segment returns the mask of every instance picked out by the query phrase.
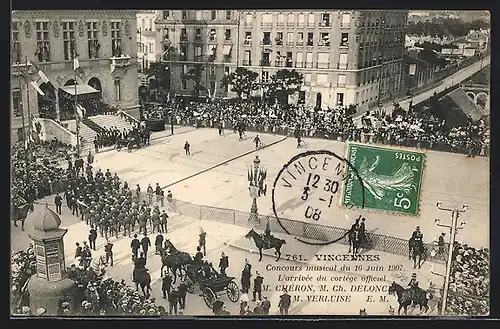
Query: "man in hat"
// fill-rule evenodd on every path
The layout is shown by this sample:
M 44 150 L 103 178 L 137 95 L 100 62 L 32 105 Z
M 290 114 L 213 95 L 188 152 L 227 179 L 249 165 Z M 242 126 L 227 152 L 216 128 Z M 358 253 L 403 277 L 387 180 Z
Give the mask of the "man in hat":
M 161 202 L 162 190 L 160 186 L 159 187 L 159 183 L 156 183 L 155 190 L 156 198 L 156 202 L 159 203 Z
M 271 309 L 271 304 L 269 300 L 268 300 L 266 296 L 263 296 L 262 306 L 263 310 L 263 314 L 265 315 L 269 315 L 270 307 Z
M 179 300 L 179 293 L 176 287 L 173 287 L 171 292 L 168 298 L 169 302 L 169 314 L 172 315 L 173 315 L 172 310 L 174 310 L 176 316 L 177 314 L 177 308 Z
M 262 290 L 263 278 L 260 274 L 259 271 L 256 271 L 256 276 L 254 280 L 253 294 L 253 298 L 252 301 L 256 301 L 256 297 L 258 296 L 258 298 L 259 302 L 262 298 L 261 294 Z
M 168 229 L 167 225 L 169 216 L 168 215 L 165 210 L 162 210 L 162 212 L 160 215 L 160 232 L 163 233 L 168 233 Z M 163 208 L 163 205 L 162 206 Z
M 133 259 L 137 258 L 138 254 L 138 251 L 141 245 L 140 242 L 137 237 L 137 234 L 134 234 L 134 238 L 131 242 L 130 246 L 132 250 L 132 259 Z
M 250 288 L 250 279 L 252 275 L 251 272 L 251 264 L 247 261 L 249 260 L 245 259 L 245 263 L 244 268 L 242 271 L 241 281 L 242 287 L 241 292 L 246 293 L 248 293 Z
M 61 215 L 62 213 L 62 198 L 58 192 L 55 197 L 55 202 L 56 210 L 57 214 Z
M 90 248 L 94 250 L 94 251 L 96 250 L 96 246 L 97 232 L 94 227 L 94 225 L 91 225 L 91 227 L 89 231 L 89 237 L 88 237 L 90 245 Z
M 162 234 L 158 234 L 155 239 L 155 254 L 159 255 L 160 253 L 160 251 L 163 245 L 164 238 Z
M 141 240 L 141 246 L 144 253 L 144 256 L 147 261 L 147 256 L 148 250 L 151 245 L 150 239 L 148 238 L 146 233 L 144 233 L 144 235 L 142 239 Z
M 184 146 L 185 154 L 186 155 L 190 156 L 191 155 L 190 150 L 190 143 L 189 145 L 188 141 L 186 141 Z
M 148 199 L 148 203 L 151 204 L 153 199 L 153 189 L 150 183 L 148 183 L 147 192 Z
M 288 311 L 291 304 L 291 296 L 287 293 L 287 289 L 285 288 L 283 288 L 283 293 L 280 297 L 280 302 L 279 300 L 278 306 L 281 315 L 288 315 Z
M 422 243 L 423 241 L 423 235 L 421 231 L 419 226 L 416 226 L 416 228 L 414 232 L 412 234 L 412 239 L 413 239 L 415 243 Z
M 256 306 L 254 307 L 253 314 L 258 315 L 263 315 L 265 314 L 264 312 L 264 308 L 263 310 L 262 304 L 260 300 L 257 300 L 256 302 Z
M 184 280 L 182 280 L 178 287 L 179 299 L 179 305 L 181 310 L 184 310 L 186 306 L 186 298 L 188 287 L 188 286 Z
M 202 251 L 203 249 L 203 256 L 206 256 L 206 232 L 201 227 L 201 231 L 199 235 L 199 245 L 201 249 Z
M 167 269 L 167 272 L 165 276 L 162 280 L 162 287 L 163 299 L 166 299 L 168 296 L 169 298 L 172 282 L 172 278 L 170 274 Z
M 418 282 L 416 273 L 413 273 L 410 281 L 408 284 L 408 285 L 410 288 L 412 299 L 412 305 L 414 308 L 415 304 L 415 299 L 419 283 Z
M 113 245 L 108 239 L 107 243 L 104 248 L 105 250 L 106 259 L 106 263 L 110 264 L 111 268 L 113 265 L 113 254 L 112 247 L 113 249 Z
M 220 274 L 223 276 L 227 276 L 226 274 L 226 270 L 229 266 L 229 263 L 228 256 L 226 256 L 224 252 L 222 252 L 219 264 Z

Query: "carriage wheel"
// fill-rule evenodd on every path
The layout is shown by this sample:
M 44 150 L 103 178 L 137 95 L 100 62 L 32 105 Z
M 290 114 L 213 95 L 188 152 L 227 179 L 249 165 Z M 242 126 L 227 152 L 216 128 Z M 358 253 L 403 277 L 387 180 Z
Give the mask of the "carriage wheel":
M 195 286 L 193 281 L 188 277 L 185 280 L 185 282 L 187 286 L 187 291 L 192 294 L 194 293 L 194 286 Z
M 233 302 L 237 302 L 239 298 L 239 289 L 237 285 L 234 281 L 231 281 L 227 286 L 225 290 L 226 290 L 226 293 L 229 300 Z
M 213 305 L 217 299 L 217 297 L 213 291 L 212 289 L 207 287 L 203 291 L 203 298 L 205 302 L 205 303 L 211 310 L 213 307 Z
M 127 146 L 129 154 L 132 150 L 132 146 L 130 142 Z

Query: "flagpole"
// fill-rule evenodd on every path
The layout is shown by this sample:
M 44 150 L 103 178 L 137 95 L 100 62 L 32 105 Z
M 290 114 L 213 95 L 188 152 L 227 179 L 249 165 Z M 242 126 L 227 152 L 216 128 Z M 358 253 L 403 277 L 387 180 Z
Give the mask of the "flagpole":
M 27 113 L 29 121 L 29 127 L 27 135 L 28 154 L 30 155 L 31 149 L 31 138 L 32 134 L 31 129 L 32 129 L 31 124 L 31 116 L 29 98 L 29 80 L 27 77 L 26 81 L 27 99 Z M 28 64 L 27 53 L 25 53 L 25 65 L 26 63 L 25 69 L 26 75 L 28 78 Z
M 21 111 L 22 127 L 23 137 L 23 141 L 26 147 L 26 136 L 25 123 L 24 108 L 22 100 L 22 96 L 21 98 Z M 20 64 L 21 63 L 17 63 L 18 80 L 19 86 L 19 90 L 22 91 L 21 79 Z
M 79 121 L 80 121 L 77 108 L 77 75 L 76 71 L 77 69 L 74 64 L 74 79 L 75 85 L 74 83 L 75 89 L 75 96 L 74 100 L 75 110 L 76 130 L 77 150 L 77 155 L 79 158 L 80 154 L 80 146 L 79 127 Z M 75 64 L 76 53 L 74 54 L 75 58 L 73 59 Z

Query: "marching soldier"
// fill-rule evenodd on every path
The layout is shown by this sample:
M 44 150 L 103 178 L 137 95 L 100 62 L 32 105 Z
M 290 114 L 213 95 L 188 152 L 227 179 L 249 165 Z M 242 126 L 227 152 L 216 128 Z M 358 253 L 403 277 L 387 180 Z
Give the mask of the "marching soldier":
M 138 251 L 141 245 L 139 240 L 137 238 L 137 234 L 134 234 L 134 238 L 131 242 L 130 246 L 132 250 L 132 259 L 133 259 L 137 258 L 138 254 Z
M 106 263 L 109 263 L 111 267 L 112 265 L 113 267 L 113 253 L 112 249 L 113 245 L 108 239 L 106 246 L 105 244 L 105 247 Z

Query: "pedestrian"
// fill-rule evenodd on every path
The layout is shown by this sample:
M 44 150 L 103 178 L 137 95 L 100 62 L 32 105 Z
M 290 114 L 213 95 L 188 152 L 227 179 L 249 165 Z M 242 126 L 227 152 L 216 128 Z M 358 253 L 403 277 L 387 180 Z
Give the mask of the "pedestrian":
M 279 300 L 278 306 L 281 315 L 288 315 L 288 311 L 291 304 L 291 296 L 287 294 L 287 289 L 283 288 L 283 293 L 280 297 L 280 302 Z
M 167 228 L 168 220 L 169 217 L 165 210 L 162 210 L 162 212 L 160 215 L 160 225 L 161 233 L 168 233 L 168 226 Z
M 134 262 L 134 268 L 140 270 L 145 268 L 147 262 L 144 256 L 144 253 L 142 252 L 140 252 L 139 257 L 136 258 Z
M 111 265 L 109 266 L 113 266 L 113 252 L 112 250 L 113 244 L 108 240 L 106 245 L 105 246 L 106 263 L 109 264 Z
M 206 232 L 201 227 L 201 233 L 199 235 L 199 245 L 200 247 L 203 251 L 203 255 L 206 256 Z
M 155 239 L 155 254 L 160 254 L 160 250 L 161 250 L 163 244 L 164 238 L 162 234 L 158 234 Z
M 186 141 L 184 147 L 186 156 L 187 155 L 191 155 L 190 152 L 190 143 L 189 145 L 188 141 Z
M 252 275 L 251 272 L 251 264 L 247 261 L 249 260 L 245 259 L 245 263 L 244 268 L 242 271 L 241 281 L 242 287 L 241 292 L 248 294 L 250 287 L 250 279 Z
M 172 315 L 173 315 L 172 310 L 176 313 L 174 314 L 177 315 L 177 308 L 179 300 L 179 293 L 176 287 L 173 287 L 171 292 L 168 298 L 169 302 L 169 314 Z
M 162 189 L 161 188 L 159 185 L 159 183 L 156 183 L 155 191 L 156 197 L 156 202 L 159 203 L 161 202 Z
M 75 257 L 73 258 L 77 259 L 77 258 L 82 256 L 82 248 L 78 242 L 76 244 Z
M 184 310 L 186 305 L 186 299 L 187 291 L 188 287 L 184 280 L 179 284 L 178 290 L 179 296 L 179 305 L 181 310 Z
M 88 239 L 89 239 L 90 248 L 94 250 L 94 251 L 96 250 L 96 246 L 97 232 L 94 227 L 95 226 L 91 225 L 91 229 L 89 231 L 89 235 Z
M 253 298 L 252 301 L 256 301 L 256 296 L 258 296 L 258 300 L 260 301 L 262 299 L 261 296 L 263 280 L 264 278 L 260 275 L 259 271 L 256 271 L 256 276 L 254 280 L 253 294 Z
M 152 204 L 153 196 L 153 189 L 150 183 L 149 183 L 147 188 L 148 204 Z
M 224 252 L 222 252 L 219 264 L 220 274 L 223 276 L 227 276 L 226 271 L 226 270 L 229 266 L 229 263 L 228 256 L 226 256 Z
M 144 235 L 142 239 L 141 238 L 141 242 L 142 250 L 143 250 L 145 259 L 147 260 L 147 256 L 148 250 L 151 245 L 150 239 L 148 238 L 146 233 L 144 233 Z
M 138 251 L 141 245 L 140 242 L 137 237 L 137 234 L 134 234 L 134 238 L 131 242 L 130 246 L 132 250 L 132 259 L 134 260 L 138 255 Z
M 257 300 L 256 305 L 254 308 L 253 313 L 253 314 L 258 315 L 265 315 L 264 310 L 261 304 L 262 304 L 260 300 Z
M 94 161 L 94 157 L 91 152 L 90 149 L 87 156 L 87 160 L 88 164 L 92 164 Z
M 162 289 L 163 299 L 166 299 L 170 294 L 172 282 L 172 278 L 170 274 L 167 269 L 167 272 L 165 276 L 162 280 Z
M 62 198 L 58 192 L 55 197 L 55 199 L 56 213 L 60 215 L 62 214 Z
M 271 309 L 271 304 L 269 300 L 268 300 L 266 296 L 263 296 L 262 306 L 264 313 L 262 314 L 267 315 L 269 315 L 270 307 Z

